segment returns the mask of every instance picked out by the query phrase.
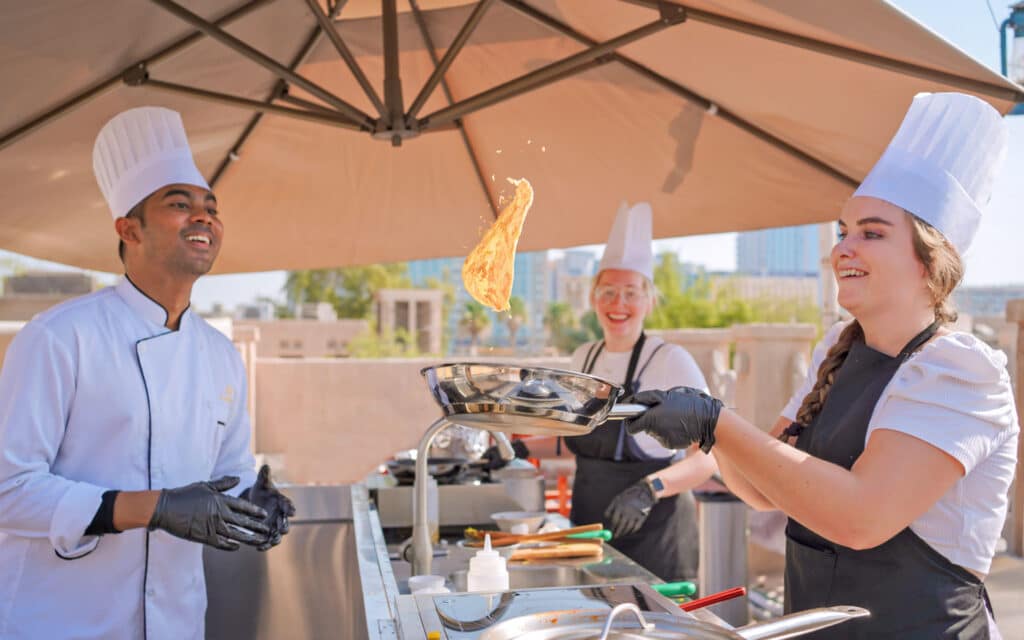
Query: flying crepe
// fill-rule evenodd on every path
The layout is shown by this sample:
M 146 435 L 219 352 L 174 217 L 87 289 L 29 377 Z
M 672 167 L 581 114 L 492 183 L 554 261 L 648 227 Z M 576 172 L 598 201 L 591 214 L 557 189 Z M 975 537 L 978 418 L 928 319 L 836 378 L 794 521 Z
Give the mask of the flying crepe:
M 514 276 L 514 261 L 517 244 L 528 212 L 533 202 L 533 188 L 525 178 L 518 180 L 508 180 L 516 187 L 513 199 L 501 212 L 496 220 L 465 260 L 462 270 L 463 283 L 472 297 L 481 303 L 497 311 L 508 310 Z

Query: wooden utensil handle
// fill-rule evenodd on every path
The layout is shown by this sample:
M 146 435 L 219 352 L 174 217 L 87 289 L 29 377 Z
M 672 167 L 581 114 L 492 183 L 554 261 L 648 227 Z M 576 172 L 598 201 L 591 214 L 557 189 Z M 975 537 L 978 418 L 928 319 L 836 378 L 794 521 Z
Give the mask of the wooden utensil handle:
M 513 534 L 508 532 L 496 531 L 477 530 L 478 540 L 482 541 L 485 535 L 490 535 L 493 543 L 499 539 L 504 543 L 519 542 L 542 541 L 556 540 L 571 534 L 602 530 L 604 527 L 602 523 L 592 523 L 571 528 L 543 533 L 527 534 Z
M 531 560 L 599 556 L 603 555 L 602 546 L 590 543 L 572 543 L 557 546 L 525 549 L 518 549 L 513 552 L 510 559 L 514 561 L 521 560 Z

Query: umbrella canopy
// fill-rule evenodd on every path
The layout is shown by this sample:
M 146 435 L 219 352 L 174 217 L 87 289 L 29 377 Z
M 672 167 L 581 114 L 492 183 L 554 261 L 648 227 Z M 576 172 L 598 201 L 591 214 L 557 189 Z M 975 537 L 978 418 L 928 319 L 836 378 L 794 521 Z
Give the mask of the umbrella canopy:
M 686 3 L 633 0 L 350 0 L 347 4 L 314 0 L 110 0 L 103 2 L 41 0 L 6 4 L 0 15 L 0 80 L 8 89 L 0 109 L 0 185 L 7 204 L 0 213 L 0 249 L 97 270 L 117 271 L 116 234 L 91 172 L 91 146 L 101 125 L 120 110 L 151 103 L 181 111 L 198 165 L 217 193 L 227 230 L 218 272 L 306 268 L 466 255 L 511 189 L 505 178 L 529 178 L 537 194 L 519 246 L 526 251 L 603 242 L 621 200 L 652 202 L 656 238 L 807 223 L 832 219 L 880 154 L 916 92 L 959 90 L 980 96 L 1005 114 L 1024 92 L 881 0 L 821 4 L 816 0 L 694 0 Z

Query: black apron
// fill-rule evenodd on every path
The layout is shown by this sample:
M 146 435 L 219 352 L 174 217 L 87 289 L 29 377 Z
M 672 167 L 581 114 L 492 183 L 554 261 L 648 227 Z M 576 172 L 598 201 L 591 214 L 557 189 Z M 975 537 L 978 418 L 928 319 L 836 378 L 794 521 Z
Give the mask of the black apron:
M 670 466 L 674 458 L 653 459 L 647 456 L 626 431 L 621 420 L 598 425 L 590 434 L 565 438 L 566 445 L 577 457 L 570 518 L 575 525 L 603 522 L 605 511 L 615 496 L 644 477 Z M 690 491 L 685 491 L 676 496 L 658 500 L 641 528 L 630 535 L 613 538 L 612 546 L 665 581 L 692 579 L 697 576 L 698 538 L 695 503 Z M 637 375 L 637 367 L 646 337 L 642 334 L 634 346 L 623 385 L 629 395 L 639 387 L 639 377 L 660 348 L 656 348 Z M 603 342 L 592 347 L 584 363 L 583 373 L 590 373 L 604 346 Z
M 952 563 L 915 534 L 909 527 L 876 548 L 856 551 L 828 541 L 790 518 L 786 529 L 787 539 L 785 580 L 787 612 L 832 605 L 853 605 L 869 609 L 872 617 L 850 621 L 805 637 L 812 639 L 989 639 L 984 583 L 966 569 Z M 905 359 L 933 336 L 938 326 L 934 324 L 917 335 L 895 358 L 868 347 L 862 340 L 854 341 L 819 414 L 805 430 L 794 423 L 788 432 L 799 432 L 796 448 L 850 470 L 863 451 L 868 424 L 879 397 Z

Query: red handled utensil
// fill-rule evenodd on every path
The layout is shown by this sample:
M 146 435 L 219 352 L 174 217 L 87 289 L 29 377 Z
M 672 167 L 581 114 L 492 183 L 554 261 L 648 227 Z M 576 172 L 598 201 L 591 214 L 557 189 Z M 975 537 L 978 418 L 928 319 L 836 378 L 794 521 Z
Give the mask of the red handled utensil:
M 707 606 L 715 604 L 737 597 L 746 595 L 746 587 L 736 587 L 700 598 L 684 603 L 679 605 L 679 608 L 685 611 L 692 611 Z

